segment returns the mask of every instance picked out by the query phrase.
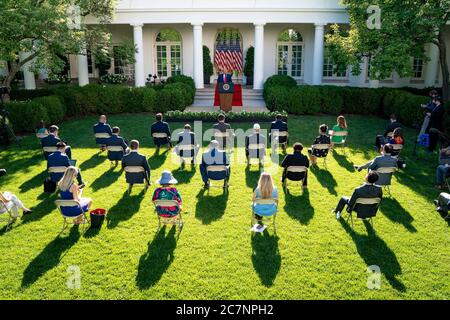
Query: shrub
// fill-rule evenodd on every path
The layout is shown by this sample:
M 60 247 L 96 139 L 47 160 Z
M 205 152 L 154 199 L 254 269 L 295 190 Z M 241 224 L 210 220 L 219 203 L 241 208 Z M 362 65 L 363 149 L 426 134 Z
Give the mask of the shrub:
M 296 80 L 289 76 L 285 75 L 273 75 L 266 80 L 264 84 L 264 97 L 266 98 L 267 91 L 270 87 L 277 86 L 284 86 L 290 88 L 296 87 L 298 85 L 297 84 Z
M 40 120 L 44 120 L 45 124 L 50 122 L 47 113 L 43 105 L 35 101 L 12 101 L 5 103 L 5 108 L 9 113 L 9 120 L 12 127 L 15 132 L 34 132 L 35 127 Z
M 273 111 L 282 110 L 286 110 L 290 111 L 290 101 L 289 97 L 290 91 L 288 87 L 282 86 L 272 86 L 267 89 L 266 94 L 266 105 L 269 110 Z
M 70 77 L 66 75 L 54 74 L 50 74 L 45 80 L 44 78 L 44 82 L 51 85 L 58 84 L 68 84 L 71 82 L 71 78 Z
M 168 84 L 175 83 L 180 83 L 178 82 L 184 83 L 191 87 L 193 90 L 195 96 L 195 92 L 196 88 L 194 80 L 191 77 L 183 75 L 175 75 L 177 76 L 172 76 L 167 79 L 166 83 Z
M 101 76 L 99 80 L 99 83 L 116 84 L 121 84 L 126 82 L 130 79 L 127 76 L 119 74 L 108 74 Z
M 218 111 L 210 112 L 188 112 L 188 113 L 180 111 L 169 111 L 164 115 L 165 121 L 178 122 L 190 122 L 194 121 L 217 122 L 218 117 L 222 112 Z M 251 122 L 260 121 L 272 121 L 278 113 L 287 118 L 288 114 L 284 111 L 276 112 L 244 112 L 246 111 L 237 113 L 231 112 L 227 113 L 227 122 L 246 122 L 253 121 Z
M 42 97 L 34 99 L 33 102 L 37 103 L 43 106 L 48 119 L 48 124 L 56 124 L 61 123 L 65 116 L 65 108 L 61 98 L 57 96 L 48 96 L 46 97 Z
M 10 95 L 10 99 L 13 100 L 22 101 L 31 100 L 38 97 L 49 96 L 53 94 L 54 94 L 53 90 L 45 89 L 37 89 L 33 90 L 21 89 L 17 89 L 15 90 L 11 90 Z
M 178 82 L 179 83 L 174 83 L 166 85 L 165 89 L 173 90 L 181 92 L 180 93 L 183 97 L 183 106 L 186 107 L 192 105 L 194 101 L 195 95 L 195 90 L 191 90 L 193 89 L 188 85 L 187 84 Z
M 146 88 L 143 93 L 143 110 L 147 112 L 152 112 L 156 109 L 157 103 L 157 93 L 155 89 L 153 88 Z
M 121 99 L 123 106 L 123 111 L 133 113 L 145 111 L 143 102 L 144 100 L 144 91 L 148 89 L 144 88 L 134 88 L 131 87 L 127 88 L 123 88 L 121 92 Z
M 323 86 L 319 88 L 321 96 L 322 112 L 328 114 L 337 115 L 341 114 L 344 107 L 344 90 L 342 87 L 332 86 Z

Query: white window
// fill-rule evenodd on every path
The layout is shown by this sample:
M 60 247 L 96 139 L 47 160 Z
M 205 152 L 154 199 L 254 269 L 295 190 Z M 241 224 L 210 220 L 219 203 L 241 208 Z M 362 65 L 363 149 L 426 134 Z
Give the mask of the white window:
M 178 31 L 170 29 L 164 29 L 157 34 L 155 47 L 156 59 L 156 74 L 161 78 L 165 78 L 176 75 L 182 75 L 182 47 L 181 43 L 182 39 L 180 34 Z
M 329 53 L 325 49 L 323 68 L 323 77 L 326 78 L 347 78 L 348 76 L 348 71 L 347 69 L 342 71 L 340 69 L 338 72 L 334 72 L 336 66 L 335 65 Z
M 423 75 L 424 67 L 424 63 L 423 59 L 419 58 L 414 58 L 413 61 L 413 78 L 416 79 L 422 79 Z
M 120 53 L 118 49 L 118 46 L 114 46 L 113 49 L 113 74 L 119 74 L 124 75 L 128 77 L 128 79 L 134 79 L 134 64 L 127 63 L 123 58 Z

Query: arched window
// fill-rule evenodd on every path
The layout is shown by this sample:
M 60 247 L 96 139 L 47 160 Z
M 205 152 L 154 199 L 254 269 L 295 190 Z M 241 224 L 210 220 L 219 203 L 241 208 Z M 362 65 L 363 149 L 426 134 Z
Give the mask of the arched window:
M 300 33 L 293 29 L 286 29 L 279 34 L 277 44 L 277 68 L 278 74 L 283 75 L 288 75 L 293 77 L 299 79 L 303 77 L 303 62 L 304 46 L 303 39 Z
M 156 59 L 156 72 L 159 77 L 168 77 L 182 74 L 182 39 L 180 34 L 178 31 L 171 29 L 163 29 L 157 34 L 156 39 L 155 49 Z

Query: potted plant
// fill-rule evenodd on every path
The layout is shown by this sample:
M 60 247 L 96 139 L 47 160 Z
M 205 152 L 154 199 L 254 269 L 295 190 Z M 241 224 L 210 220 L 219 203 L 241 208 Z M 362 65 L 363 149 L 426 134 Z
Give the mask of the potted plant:
M 210 52 L 209 48 L 207 46 L 203 46 L 203 64 L 204 80 L 204 84 L 210 84 L 210 78 L 213 73 L 213 65 L 211 61 Z
M 247 51 L 245 60 L 244 73 L 245 77 L 246 75 L 246 84 L 249 85 L 253 85 L 253 81 L 254 61 L 254 47 L 250 46 Z

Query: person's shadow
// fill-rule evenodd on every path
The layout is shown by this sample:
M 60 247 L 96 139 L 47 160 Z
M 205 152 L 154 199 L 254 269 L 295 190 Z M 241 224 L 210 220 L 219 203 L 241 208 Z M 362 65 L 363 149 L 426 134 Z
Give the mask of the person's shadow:
M 287 214 L 292 218 L 298 221 L 303 225 L 308 225 L 310 221 L 314 215 L 314 209 L 311 204 L 309 196 L 309 192 L 306 188 L 300 196 L 294 196 L 289 192 L 285 192 L 285 204 L 284 209 Z
M 367 266 L 371 266 L 373 265 L 378 266 L 392 287 L 396 290 L 401 292 L 405 292 L 406 288 L 402 282 L 396 278 L 402 274 L 401 267 L 395 254 L 377 234 L 369 222 L 364 221 L 367 231 L 367 235 L 356 233 L 351 227 L 346 220 L 341 218 L 340 222 L 346 232 L 350 235 L 356 246 L 358 253 L 364 261 Z
M 355 172 L 354 164 L 348 160 L 347 156 L 342 154 L 340 154 L 334 151 L 332 151 L 333 156 L 336 161 L 339 165 L 339 166 L 343 167 L 350 172 Z
M 32 189 L 40 187 L 43 187 L 44 182 L 45 178 L 49 175 L 47 171 L 44 171 L 39 173 L 30 179 L 26 181 L 21 185 L 19 187 L 21 193 L 24 193 Z
M 174 225 L 170 230 L 166 236 L 166 226 L 163 226 L 157 233 L 151 243 L 149 243 L 147 252 L 142 255 L 139 261 L 138 272 L 136 278 L 136 283 L 140 290 L 144 290 L 153 286 L 158 282 L 174 260 L 174 251 L 176 247 L 176 228 Z
M 251 188 L 253 189 L 257 187 L 258 182 L 261 172 L 261 168 L 258 167 L 258 165 L 253 165 L 251 166 L 246 166 L 245 172 L 246 180 L 246 185 Z M 253 168 L 258 168 L 256 169 L 250 170 Z
M 151 169 L 157 169 L 161 167 L 165 162 L 168 156 L 170 151 L 169 149 L 164 149 L 162 152 L 160 148 L 153 153 L 153 154 L 148 160 L 149 166 L 150 164 Z
M 273 234 L 271 236 L 266 229 L 263 233 L 257 233 L 251 236 L 252 250 L 252 260 L 253 266 L 259 277 L 262 284 L 266 287 L 271 287 L 275 279 L 279 272 L 281 265 L 281 256 L 279 252 L 278 241 L 278 236 Z
M 144 188 L 139 194 L 129 195 L 127 189 L 124 193 L 121 199 L 112 207 L 110 209 L 107 216 L 107 225 L 108 229 L 112 229 L 116 227 L 119 223 L 131 219 L 133 215 L 139 211 L 141 203 L 144 198 L 145 193 Z
M 227 190 L 224 190 L 222 194 L 213 196 L 214 195 L 210 195 L 210 190 L 201 189 L 197 195 L 197 201 L 196 206 L 195 217 L 200 220 L 203 224 L 207 225 L 211 223 L 220 219 L 224 215 L 227 205 L 229 194 Z
M 94 168 L 101 164 L 102 163 L 107 159 L 106 154 L 102 155 L 100 153 L 96 153 L 92 155 L 92 157 L 85 161 L 80 165 L 79 166 L 80 170 L 83 171 Z
M 104 188 L 106 188 L 110 186 L 116 182 L 121 175 L 123 170 L 121 168 L 111 167 L 110 169 L 106 171 L 101 175 L 93 182 L 91 186 L 94 192 Z
M 318 168 L 320 167 L 311 166 L 310 168 L 310 172 L 312 172 L 316 177 L 319 182 L 323 187 L 327 188 L 328 192 L 332 194 L 333 195 L 337 195 L 335 188 L 337 186 L 337 182 L 331 173 L 326 169 Z
M 23 288 L 35 283 L 38 279 L 48 271 L 57 266 L 66 252 L 79 240 L 80 236 L 79 226 L 73 226 L 70 230 L 68 237 L 60 237 L 59 235 L 46 246 L 29 264 L 25 270 L 23 276 L 21 286 Z
M 196 172 L 196 166 L 193 166 L 189 164 L 186 164 L 185 169 L 181 168 L 181 167 L 173 171 L 172 172 L 173 176 L 177 179 L 180 184 L 185 183 L 189 183 L 194 176 Z
M 403 225 L 408 231 L 413 233 L 418 231 L 412 224 L 414 220 L 410 213 L 405 210 L 397 200 L 392 198 L 384 197 L 380 205 L 380 211 L 390 220 L 395 223 L 399 223 Z

